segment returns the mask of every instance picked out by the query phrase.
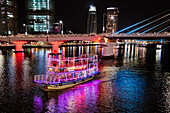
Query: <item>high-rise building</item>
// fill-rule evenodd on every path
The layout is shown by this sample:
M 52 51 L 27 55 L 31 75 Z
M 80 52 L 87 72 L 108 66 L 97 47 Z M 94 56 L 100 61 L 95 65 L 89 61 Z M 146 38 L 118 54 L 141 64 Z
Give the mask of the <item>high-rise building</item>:
M 53 0 L 25 0 L 26 6 L 26 23 L 28 30 L 27 28 L 28 33 L 32 34 L 49 33 L 53 32 L 53 28 L 52 28 L 54 21 L 54 5 Z
M 106 28 L 106 33 L 116 33 L 116 32 L 118 29 L 118 14 L 119 12 L 117 7 L 110 7 L 108 8 L 107 9 L 107 13 Z
M 87 27 L 87 33 L 89 34 L 93 33 L 97 33 L 97 18 L 96 7 L 94 6 L 90 6 L 89 13 L 88 14 Z
M 17 19 L 16 13 L 17 9 L 16 4 L 16 0 L 0 0 L 0 35 L 13 35 L 17 34 L 17 21 L 16 23 Z

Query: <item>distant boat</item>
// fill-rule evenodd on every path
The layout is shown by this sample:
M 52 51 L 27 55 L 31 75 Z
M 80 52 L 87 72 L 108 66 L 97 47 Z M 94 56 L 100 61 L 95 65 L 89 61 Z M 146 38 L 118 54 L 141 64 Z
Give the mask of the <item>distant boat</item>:
M 94 55 L 88 54 L 82 55 L 78 57 L 75 57 L 61 58 L 62 55 L 58 54 L 50 53 L 49 55 L 48 53 L 47 64 L 47 70 L 45 75 L 35 75 L 34 78 L 34 82 L 42 84 L 44 84 L 44 86 L 42 89 L 45 91 L 54 91 L 67 88 L 72 87 L 76 85 L 81 84 L 90 80 L 93 79 L 94 75 L 99 73 L 98 64 L 98 55 Z

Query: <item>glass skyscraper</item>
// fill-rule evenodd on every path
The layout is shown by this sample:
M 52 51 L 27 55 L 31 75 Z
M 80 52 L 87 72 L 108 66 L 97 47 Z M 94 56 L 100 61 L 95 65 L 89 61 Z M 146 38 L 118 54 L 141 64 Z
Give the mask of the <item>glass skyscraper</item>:
M 16 4 L 16 0 L 0 0 L 0 35 L 13 35 L 17 34 L 17 20 L 16 13 L 17 9 Z
M 52 26 L 53 26 L 54 14 L 54 5 L 53 0 L 26 0 L 26 23 L 28 27 L 28 33 L 34 34 L 39 33 L 51 33 L 53 29 Z
M 106 33 L 116 33 L 116 32 L 118 28 L 118 14 L 119 12 L 117 7 L 109 7 L 111 8 L 107 8 L 107 13 L 106 28 Z
M 90 6 L 89 13 L 88 14 L 87 27 L 87 33 L 89 34 L 93 33 L 97 33 L 97 18 L 96 7 L 94 6 Z

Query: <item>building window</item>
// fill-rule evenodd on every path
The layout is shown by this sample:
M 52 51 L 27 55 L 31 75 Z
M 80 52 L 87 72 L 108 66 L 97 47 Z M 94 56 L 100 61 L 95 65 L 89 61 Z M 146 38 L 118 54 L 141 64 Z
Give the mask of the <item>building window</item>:
M 13 18 L 14 17 L 12 13 L 8 12 L 7 11 L 7 16 L 11 18 Z
M 5 12 L 1 12 L 2 15 L 6 13 Z
M 10 6 L 12 5 L 12 1 L 9 1 L 7 0 L 6 4 L 7 2 L 7 5 L 11 5 Z
M 43 32 L 47 31 L 47 28 L 49 31 L 50 27 L 50 22 L 49 21 L 51 17 L 48 15 L 29 15 L 29 21 L 30 19 L 32 23 L 33 21 L 33 25 L 30 25 L 30 29 L 31 27 L 34 31 L 39 32 Z
M 50 7 L 51 4 L 49 0 L 40 0 L 42 1 L 38 0 L 29 0 L 28 4 L 28 8 L 34 10 L 51 10 Z
M 5 7 L 1 7 L 1 10 L 5 10 Z

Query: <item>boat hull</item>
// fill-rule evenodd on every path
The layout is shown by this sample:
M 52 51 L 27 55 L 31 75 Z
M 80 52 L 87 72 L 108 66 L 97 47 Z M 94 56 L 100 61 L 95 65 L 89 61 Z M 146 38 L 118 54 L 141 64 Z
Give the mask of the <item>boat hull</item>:
M 62 83 L 61 87 L 59 84 L 57 84 L 49 85 L 49 86 L 41 88 L 45 91 L 54 91 L 61 90 L 73 87 L 77 85 L 82 84 L 89 81 L 93 79 L 95 75 L 91 75 L 93 76 L 90 76 L 84 79 L 79 79 L 81 80 L 74 81 L 74 83 L 72 82 Z M 100 72 L 96 73 L 96 74 L 100 74 L 98 73 Z

